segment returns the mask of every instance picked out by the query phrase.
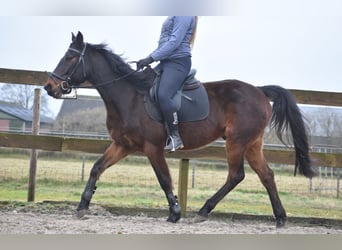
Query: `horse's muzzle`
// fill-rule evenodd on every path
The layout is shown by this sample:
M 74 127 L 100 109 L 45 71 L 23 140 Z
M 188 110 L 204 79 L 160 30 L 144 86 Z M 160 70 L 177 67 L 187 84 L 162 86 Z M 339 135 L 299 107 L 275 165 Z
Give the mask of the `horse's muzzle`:
M 44 88 L 49 96 L 56 98 L 60 97 L 62 94 L 62 89 L 59 87 L 61 86 L 57 86 L 54 84 L 47 82 L 44 87 Z
M 44 88 L 48 95 L 49 95 L 53 97 L 54 97 L 52 89 L 52 85 L 49 83 L 47 83 L 44 87 Z

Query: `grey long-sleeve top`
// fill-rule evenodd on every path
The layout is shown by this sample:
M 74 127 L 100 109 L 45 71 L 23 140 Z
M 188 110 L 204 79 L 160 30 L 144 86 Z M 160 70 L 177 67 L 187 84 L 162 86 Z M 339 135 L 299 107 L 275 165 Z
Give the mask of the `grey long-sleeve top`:
M 157 49 L 150 54 L 150 55 L 155 61 L 159 61 L 167 59 L 177 58 L 187 56 L 191 56 L 191 52 L 190 41 L 192 34 L 194 30 L 195 22 L 195 16 L 171 16 L 166 19 L 163 23 Z

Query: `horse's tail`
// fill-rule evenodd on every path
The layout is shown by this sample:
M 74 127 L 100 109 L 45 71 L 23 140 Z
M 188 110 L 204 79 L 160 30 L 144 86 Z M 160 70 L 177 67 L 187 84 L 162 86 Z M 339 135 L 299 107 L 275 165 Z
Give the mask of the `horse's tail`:
M 292 94 L 287 90 L 279 86 L 269 85 L 265 86 L 259 87 L 268 98 L 273 102 L 271 122 L 271 127 L 275 129 L 277 137 L 286 145 L 287 143 L 283 140 L 282 133 L 290 130 L 292 135 L 295 152 L 295 156 L 296 160 L 295 165 L 295 170 L 294 174 L 296 175 L 297 168 L 299 168 L 299 172 L 305 176 L 309 178 L 317 175 L 311 166 L 309 154 L 309 146 L 305 123 L 302 115 L 296 103 L 296 101 Z

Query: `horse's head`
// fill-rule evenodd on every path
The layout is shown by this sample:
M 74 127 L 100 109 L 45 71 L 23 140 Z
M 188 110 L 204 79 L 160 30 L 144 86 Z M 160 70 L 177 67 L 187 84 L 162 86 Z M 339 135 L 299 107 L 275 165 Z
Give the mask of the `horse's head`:
M 72 33 L 72 42 L 64 56 L 62 57 L 55 70 L 51 73 L 50 73 L 47 81 L 44 87 L 48 94 L 54 98 L 58 98 L 64 94 L 70 93 L 72 87 L 75 87 L 86 81 L 87 71 L 85 61 L 85 54 L 87 45 L 83 40 L 83 36 L 81 32 L 78 32 L 76 36 Z

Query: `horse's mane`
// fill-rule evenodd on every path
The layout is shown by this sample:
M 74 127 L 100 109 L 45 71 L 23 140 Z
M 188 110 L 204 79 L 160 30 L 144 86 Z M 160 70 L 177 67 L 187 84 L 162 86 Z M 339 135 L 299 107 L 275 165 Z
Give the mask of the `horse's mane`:
M 101 54 L 102 54 L 111 67 L 114 73 L 120 76 L 127 76 L 126 79 L 131 82 L 136 89 L 140 92 L 146 92 L 152 86 L 154 75 L 150 72 L 137 72 L 131 68 L 129 64 L 122 59 L 122 57 L 116 54 L 109 48 L 107 44 L 89 44 L 89 46 L 94 49 Z

